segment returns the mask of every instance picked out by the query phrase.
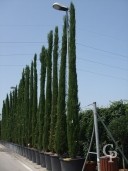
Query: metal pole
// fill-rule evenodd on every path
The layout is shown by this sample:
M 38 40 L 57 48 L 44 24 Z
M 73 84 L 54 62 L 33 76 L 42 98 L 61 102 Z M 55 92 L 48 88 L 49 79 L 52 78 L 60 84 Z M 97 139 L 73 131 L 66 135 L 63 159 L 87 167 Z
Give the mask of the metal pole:
M 96 102 L 93 102 L 93 106 L 94 108 L 93 109 L 94 119 L 95 133 L 96 145 L 97 159 L 97 165 L 98 171 L 100 171 L 100 158 L 99 145 L 99 140 L 98 127 L 97 115 L 96 106 Z

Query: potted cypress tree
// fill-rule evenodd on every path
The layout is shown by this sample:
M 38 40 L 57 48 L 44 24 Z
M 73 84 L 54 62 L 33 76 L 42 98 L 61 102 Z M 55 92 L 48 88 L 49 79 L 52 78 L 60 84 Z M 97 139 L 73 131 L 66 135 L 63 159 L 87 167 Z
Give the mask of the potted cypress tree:
M 52 153 L 51 156 L 51 163 L 52 171 L 60 171 L 60 164 L 59 157 L 54 153 L 56 152 L 55 147 L 55 134 L 57 118 L 57 110 L 58 94 L 58 43 L 59 39 L 58 34 L 58 27 L 55 27 L 54 40 L 53 58 L 53 74 L 52 91 L 52 105 L 51 118 L 50 131 L 49 144 L 49 148 Z
M 51 90 L 51 78 L 52 74 L 51 76 L 52 70 L 52 55 L 53 39 L 53 31 L 50 31 L 48 35 L 48 47 L 46 59 L 47 71 L 46 70 L 47 74 L 47 78 L 46 89 L 46 93 L 45 110 L 44 122 L 43 133 L 43 149 L 45 153 L 44 152 L 45 156 L 46 166 L 47 170 L 51 170 L 51 161 L 49 153 L 49 144 L 50 128 L 51 112 L 52 93 Z
M 71 3 L 70 6 L 70 21 L 69 40 L 69 56 L 68 63 L 69 61 L 68 68 L 68 91 L 67 110 L 67 132 L 68 148 L 68 152 L 69 158 L 61 159 L 61 167 L 62 171 L 81 171 L 84 161 L 84 159 L 80 158 L 77 157 L 78 153 L 79 129 L 79 122 L 78 115 L 79 111 L 78 94 L 77 76 L 76 69 L 76 51 L 75 32 L 75 9 L 73 3 Z
M 54 155 L 51 156 L 52 167 L 52 171 L 60 171 L 61 169 L 60 161 L 59 158 L 63 156 L 67 151 L 67 136 L 66 131 L 67 133 L 66 120 L 66 85 L 66 63 L 67 45 L 67 41 L 66 24 L 66 18 L 64 18 L 63 34 L 62 39 L 61 57 L 60 65 L 59 76 L 58 96 L 57 105 L 57 116 L 55 132 L 55 136 L 54 147 L 56 155 L 52 156 Z
M 44 149 L 43 148 L 43 142 L 42 144 L 43 136 L 43 130 L 44 122 L 45 106 L 45 86 L 46 70 L 46 50 L 44 46 L 43 45 L 42 50 L 40 56 L 41 67 L 41 71 L 40 86 L 40 94 L 39 109 L 39 119 L 38 117 L 39 123 L 39 131 L 38 144 L 38 148 L 40 151 L 40 163 L 42 167 L 43 167 L 47 166 L 45 165 L 45 161 L 44 152 L 40 150 Z

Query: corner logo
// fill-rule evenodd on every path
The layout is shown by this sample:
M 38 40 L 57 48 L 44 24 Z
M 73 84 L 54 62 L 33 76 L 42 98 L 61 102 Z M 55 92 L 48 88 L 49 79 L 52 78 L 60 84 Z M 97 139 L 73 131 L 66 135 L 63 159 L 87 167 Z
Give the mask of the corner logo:
M 110 153 L 108 154 L 107 155 L 106 149 L 109 145 L 112 149 L 113 148 L 113 144 L 106 144 L 103 148 L 103 154 L 108 157 L 109 157 L 109 161 L 107 162 L 113 162 L 112 159 L 117 157 L 117 152 L 115 151 L 110 151 L 112 150 L 107 151 Z

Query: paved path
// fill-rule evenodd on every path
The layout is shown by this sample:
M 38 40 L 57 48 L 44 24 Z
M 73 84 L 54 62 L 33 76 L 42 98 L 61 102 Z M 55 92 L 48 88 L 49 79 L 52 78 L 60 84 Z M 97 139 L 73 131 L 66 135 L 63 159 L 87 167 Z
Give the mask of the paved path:
M 10 150 L 4 146 L 0 144 L 0 171 L 48 171 L 44 168 L 43 168 L 39 165 L 34 164 L 33 162 L 15 153 L 14 153 Z

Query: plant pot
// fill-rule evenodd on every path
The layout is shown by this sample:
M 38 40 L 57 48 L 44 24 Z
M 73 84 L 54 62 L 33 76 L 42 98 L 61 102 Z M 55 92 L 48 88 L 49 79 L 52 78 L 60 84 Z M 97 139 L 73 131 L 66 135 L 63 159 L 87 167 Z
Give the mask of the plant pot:
M 45 156 L 43 152 L 40 152 L 40 161 L 41 167 L 46 167 L 45 158 Z
M 103 156 L 101 157 L 100 158 L 100 170 L 109 171 L 118 171 L 119 170 L 118 167 L 118 158 L 116 157 L 117 158 L 112 158 L 112 162 L 110 162 L 110 158 L 107 156 Z
M 32 149 L 32 160 L 35 164 L 36 162 L 36 158 L 35 149 Z
M 51 157 L 49 153 L 44 153 L 45 157 L 45 159 L 46 167 L 48 171 L 52 171 L 51 162 Z
M 29 160 L 33 161 L 32 160 L 32 149 L 30 147 L 28 150 L 28 156 Z
M 39 151 L 37 150 L 35 150 L 36 160 L 36 164 L 40 165 L 40 158 Z
M 51 155 L 51 163 L 52 171 L 61 171 L 61 166 L 59 157 L 55 155 Z
M 81 158 L 77 158 L 73 159 L 69 158 L 64 158 L 66 159 L 61 158 L 60 160 L 61 166 L 61 171 L 81 171 L 83 166 L 84 162 L 85 159 Z

